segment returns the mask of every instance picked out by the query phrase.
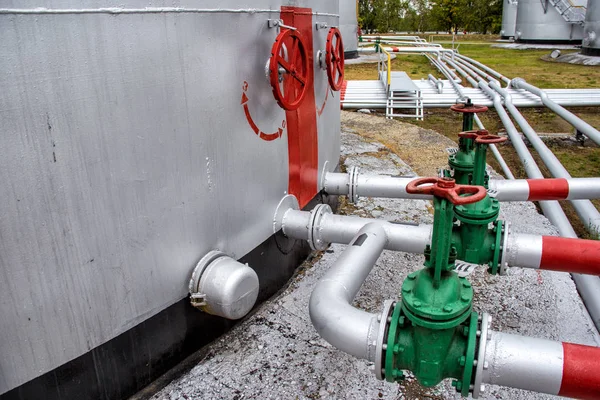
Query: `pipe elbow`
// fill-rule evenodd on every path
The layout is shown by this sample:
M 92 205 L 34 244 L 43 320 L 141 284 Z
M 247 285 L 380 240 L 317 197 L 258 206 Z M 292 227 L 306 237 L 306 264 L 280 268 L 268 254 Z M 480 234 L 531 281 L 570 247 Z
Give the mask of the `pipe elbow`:
M 374 361 L 375 357 L 376 343 L 379 331 L 379 323 L 376 315 L 353 307 L 352 302 L 380 255 L 387 241 L 387 236 L 384 229 L 378 223 L 369 223 L 362 228 L 314 289 L 309 300 L 309 314 L 314 328 L 324 340 L 340 350 L 359 358 Z
M 522 78 L 521 78 L 518 77 L 511 80 L 511 85 L 516 88 L 518 89 L 522 88 L 520 86 L 521 83 L 526 83 L 526 81 Z

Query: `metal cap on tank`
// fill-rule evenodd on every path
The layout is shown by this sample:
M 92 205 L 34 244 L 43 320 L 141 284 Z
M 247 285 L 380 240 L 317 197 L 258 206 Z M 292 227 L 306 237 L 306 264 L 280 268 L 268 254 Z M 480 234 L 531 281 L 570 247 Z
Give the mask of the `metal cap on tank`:
M 193 306 L 207 313 L 234 320 L 242 318 L 252 309 L 258 296 L 259 288 L 259 281 L 256 272 L 246 264 L 241 263 L 219 251 L 211 251 L 201 259 L 193 271 L 189 286 L 189 291 L 191 295 L 191 302 Z

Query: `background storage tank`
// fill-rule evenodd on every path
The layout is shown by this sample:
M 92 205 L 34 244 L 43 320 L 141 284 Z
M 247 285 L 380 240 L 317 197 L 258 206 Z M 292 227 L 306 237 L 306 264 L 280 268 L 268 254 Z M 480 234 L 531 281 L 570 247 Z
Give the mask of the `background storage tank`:
M 516 23 L 516 30 L 515 39 L 520 42 L 533 43 L 579 43 L 583 37 L 583 20 L 576 22 L 568 22 L 566 19 L 570 14 L 561 15 L 555 6 L 549 0 L 518 0 L 518 7 Z M 566 5 L 565 8 L 570 7 L 571 4 L 576 7 L 585 9 L 587 0 L 565 0 L 556 2 L 561 6 Z
M 318 52 L 325 50 L 330 29 L 316 29 L 317 23 L 339 26 L 339 1 L 303 0 L 221 0 L 153 2 L 142 0 L 104 0 L 100 2 L 73 0 L 23 2 L 7 0 L 0 15 L 0 106 L 1 146 L 0 239 L 0 395 L 5 399 L 118 399 L 127 397 L 233 325 L 232 321 L 198 311 L 189 304 L 188 283 L 198 261 L 215 249 L 233 259 L 222 263 L 233 271 L 248 263 L 258 277 L 260 302 L 280 289 L 310 250 L 304 242 L 292 240 L 273 230 L 273 218 L 283 195 L 294 194 L 305 209 L 331 198 L 318 193 L 320 175 L 337 167 L 340 147 L 340 97 L 332 95 L 328 71 L 315 63 Z
M 517 0 L 503 0 L 503 6 L 502 25 L 500 34 L 502 39 L 508 39 L 515 36 L 518 2 Z
M 597 0 L 591 0 L 588 4 L 584 29 L 584 37 L 582 49 L 582 54 L 590 56 L 600 56 L 600 2 Z
M 342 35 L 345 51 L 345 59 L 358 58 L 358 1 L 354 0 L 339 0 L 340 16 L 340 30 Z

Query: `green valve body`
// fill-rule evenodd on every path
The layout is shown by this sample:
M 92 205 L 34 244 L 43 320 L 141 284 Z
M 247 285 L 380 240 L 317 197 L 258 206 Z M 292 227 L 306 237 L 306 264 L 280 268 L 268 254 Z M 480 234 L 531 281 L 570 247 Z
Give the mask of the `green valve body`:
M 424 387 L 437 386 L 443 379 L 450 378 L 458 379 L 454 386 L 464 395 L 468 395 L 472 376 L 475 351 L 477 324 L 477 314 L 472 312 L 473 290 L 469 281 L 455 273 L 455 261 L 458 253 L 457 248 L 453 243 L 453 230 L 455 214 L 455 205 L 448 199 L 452 196 L 441 197 L 439 191 L 450 191 L 455 189 L 451 179 L 440 179 L 437 184 L 438 193 L 434 195 L 434 220 L 431 246 L 426 247 L 424 269 L 410 274 L 403 282 L 401 296 L 403 300 L 395 305 L 389 325 L 385 358 L 385 378 L 391 382 L 403 380 L 403 370 L 410 370 Z M 479 199 L 483 198 L 485 192 L 480 188 Z M 463 202 L 464 198 L 454 197 L 454 201 Z M 407 186 L 407 192 L 414 192 Z

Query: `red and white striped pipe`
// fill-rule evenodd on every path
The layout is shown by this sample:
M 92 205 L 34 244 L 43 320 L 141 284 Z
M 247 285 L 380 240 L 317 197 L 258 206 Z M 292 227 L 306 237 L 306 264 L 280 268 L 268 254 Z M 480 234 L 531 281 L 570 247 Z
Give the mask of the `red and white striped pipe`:
M 596 199 L 600 198 L 600 178 L 572 178 L 570 179 L 538 179 L 516 180 L 490 180 L 488 192 L 493 197 L 501 201 L 531 201 Z M 358 168 L 353 168 L 347 173 L 325 173 L 321 186 L 328 194 L 345 195 L 352 194 L 350 201 L 355 201 L 360 197 L 373 197 L 417 199 L 415 198 L 430 199 L 433 196 L 419 195 L 411 195 L 406 192 L 406 185 L 419 177 L 398 177 L 382 175 L 366 174 L 361 173 Z
M 477 373 L 482 375 L 476 378 L 479 382 L 499 385 L 572 398 L 588 400 L 600 398 L 600 348 L 575 344 L 528 337 L 492 331 L 488 331 L 486 337 L 481 337 L 480 346 L 485 346 L 485 352 L 483 368 L 479 369 Z
M 542 236 L 514 233 L 510 233 L 507 239 L 507 245 L 504 250 L 503 258 L 508 266 L 516 266 L 520 267 L 577 273 L 600 276 L 600 241 L 568 238 L 551 236 Z
M 489 185 L 489 192 L 500 201 L 532 201 L 594 199 L 600 198 L 600 178 L 575 178 L 567 179 L 559 178 L 557 179 L 538 179 L 516 180 L 490 180 Z

